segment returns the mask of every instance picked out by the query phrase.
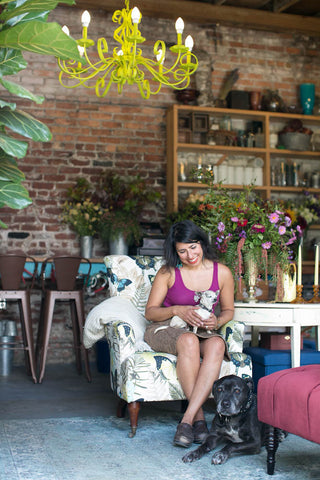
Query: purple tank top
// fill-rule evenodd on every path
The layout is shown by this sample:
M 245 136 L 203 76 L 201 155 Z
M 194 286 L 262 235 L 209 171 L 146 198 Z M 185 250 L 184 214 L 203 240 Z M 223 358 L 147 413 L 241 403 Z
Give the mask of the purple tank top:
M 197 305 L 199 302 L 199 296 L 198 292 L 189 289 L 184 285 L 180 270 L 177 268 L 175 268 L 175 281 L 173 285 L 169 288 L 165 300 L 164 298 L 163 306 L 167 307 L 175 305 Z M 218 263 L 214 262 L 213 274 L 213 278 L 212 283 L 209 290 L 216 293 L 216 300 L 213 306 L 212 311 L 214 311 L 214 308 L 218 302 L 220 294 L 219 290 L 218 277 Z

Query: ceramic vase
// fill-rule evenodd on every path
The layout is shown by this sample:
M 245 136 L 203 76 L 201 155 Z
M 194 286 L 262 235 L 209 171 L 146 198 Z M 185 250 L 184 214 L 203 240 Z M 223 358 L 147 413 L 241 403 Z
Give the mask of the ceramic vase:
M 261 109 L 261 92 L 257 91 L 254 91 L 250 92 L 250 103 L 251 109 L 256 111 Z
M 93 244 L 93 237 L 91 236 L 81 236 L 80 239 L 80 255 L 81 257 L 89 259 L 92 258 Z
M 129 246 L 128 245 L 123 235 L 119 235 L 119 236 L 113 239 L 110 239 L 109 244 L 109 254 L 112 255 L 128 255 Z
M 315 100 L 315 85 L 311 83 L 305 83 L 300 85 L 300 102 L 302 107 L 303 113 L 303 114 L 307 115 L 311 115 L 313 113 L 313 109 Z

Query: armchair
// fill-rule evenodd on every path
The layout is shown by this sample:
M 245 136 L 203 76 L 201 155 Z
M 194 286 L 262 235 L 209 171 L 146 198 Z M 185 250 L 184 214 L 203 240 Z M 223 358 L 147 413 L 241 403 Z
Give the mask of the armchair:
M 131 429 L 129 436 L 133 437 L 136 433 L 139 409 L 142 402 L 157 401 L 182 400 L 186 399 L 176 375 L 176 356 L 161 352 L 155 352 L 143 341 L 144 331 L 148 322 L 143 315 L 153 280 L 163 261 L 162 257 L 152 256 L 138 256 L 130 257 L 123 255 L 111 255 L 104 258 L 107 271 L 110 297 L 92 309 L 87 316 L 84 329 L 84 346 L 89 349 L 97 341 L 105 336 L 109 344 L 111 387 L 120 399 L 117 415 L 123 417 L 126 404 L 129 410 Z M 225 337 L 230 351 L 231 361 L 223 361 L 220 376 L 235 374 L 243 377 L 252 376 L 251 357 L 242 352 L 244 325 L 239 322 L 230 321 L 219 330 Z

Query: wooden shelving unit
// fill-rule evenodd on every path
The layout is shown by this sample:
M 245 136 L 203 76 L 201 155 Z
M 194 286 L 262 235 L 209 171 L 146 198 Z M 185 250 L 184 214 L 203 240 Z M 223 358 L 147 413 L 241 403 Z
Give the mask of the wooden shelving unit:
M 320 170 L 320 151 L 300 151 L 279 149 L 270 147 L 270 132 L 275 128 L 282 129 L 290 119 L 301 119 L 304 126 L 320 130 L 320 116 L 303 115 L 245 110 L 226 109 L 209 107 L 202 107 L 182 105 L 173 105 L 167 111 L 167 212 L 178 211 L 179 201 L 179 194 L 184 190 L 197 190 L 206 189 L 205 185 L 191 180 L 183 181 L 179 178 L 179 156 L 194 152 L 200 155 L 211 154 L 219 154 L 227 158 L 231 156 L 254 157 L 260 157 L 263 161 L 263 184 L 256 187 L 266 199 L 284 194 L 300 194 L 305 190 L 312 192 L 320 193 L 320 189 L 301 186 L 280 186 L 271 184 L 271 165 L 276 162 L 301 161 L 307 161 L 312 163 L 312 170 Z M 225 117 L 230 118 L 231 123 L 237 120 L 249 122 L 261 122 L 264 144 L 263 148 L 222 145 L 211 145 L 205 142 L 205 129 L 210 127 L 210 123 L 214 118 L 217 122 Z M 227 188 L 239 190 L 243 185 L 224 184 Z

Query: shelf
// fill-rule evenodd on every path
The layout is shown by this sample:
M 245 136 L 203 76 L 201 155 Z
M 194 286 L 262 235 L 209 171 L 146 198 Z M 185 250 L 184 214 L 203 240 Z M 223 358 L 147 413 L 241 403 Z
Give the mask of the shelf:
M 238 147 L 233 146 L 215 145 L 204 144 L 184 143 L 177 143 L 177 150 L 181 150 L 194 151 L 192 150 L 201 151 L 207 151 L 225 154 L 226 153 L 250 154 L 253 155 L 260 154 L 264 155 L 266 152 L 266 148 L 260 148 Z
M 302 168 L 305 160 L 305 168 L 309 174 L 320 169 L 320 151 L 301 151 L 270 148 L 270 134 L 273 125 L 278 128 L 293 119 L 301 119 L 304 125 L 316 125 L 320 130 L 320 116 L 285 113 L 243 110 L 223 108 L 190 106 L 186 105 L 173 105 L 167 111 L 167 212 L 177 211 L 179 206 L 179 192 L 185 189 L 205 189 L 206 185 L 190 181 L 185 182 L 179 181 L 179 161 L 188 167 L 188 157 L 183 158 L 184 153 L 194 153 L 203 154 L 202 167 L 209 163 L 217 167 L 231 157 L 233 162 L 237 162 L 237 157 L 255 157 L 261 157 L 264 163 L 262 169 L 263 181 L 261 186 L 261 171 L 255 170 L 251 176 L 247 177 L 249 163 L 244 162 L 244 170 L 241 174 L 241 180 L 247 181 L 248 178 L 254 178 L 255 173 L 260 185 L 255 187 L 267 199 L 273 196 L 285 194 L 302 194 L 306 189 L 313 193 L 320 193 L 320 189 L 307 187 L 281 186 L 271 185 L 271 166 L 279 164 L 282 157 L 281 162 L 289 163 L 297 158 Z M 195 143 L 193 135 L 200 133 L 193 129 L 192 120 L 197 115 L 207 115 L 209 122 L 227 117 L 232 120 L 239 120 L 261 122 L 265 144 L 264 148 L 235 146 L 213 145 L 202 143 Z M 178 122 L 183 118 L 187 119 L 190 136 L 179 140 L 179 132 L 186 132 Z M 228 189 L 241 190 L 243 185 L 226 184 L 222 185 Z M 216 154 L 222 156 L 212 162 L 205 158 L 206 154 Z M 235 177 L 229 172 L 224 178 L 229 178 L 233 182 Z M 236 168 L 229 163 L 228 168 Z M 189 140 L 193 140 L 192 144 Z M 315 162 L 319 161 L 319 165 Z

